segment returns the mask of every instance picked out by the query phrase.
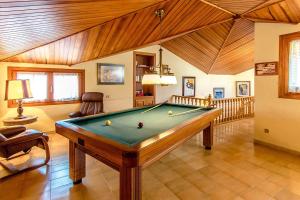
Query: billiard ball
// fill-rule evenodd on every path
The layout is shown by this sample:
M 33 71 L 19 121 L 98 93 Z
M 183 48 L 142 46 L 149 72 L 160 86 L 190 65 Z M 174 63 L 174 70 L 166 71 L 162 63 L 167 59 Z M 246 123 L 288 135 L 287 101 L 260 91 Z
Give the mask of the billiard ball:
M 142 128 L 143 127 L 143 123 L 141 122 L 138 123 L 138 128 Z
M 168 115 L 172 115 L 174 113 L 171 111 L 172 110 L 168 111 Z
M 109 126 L 113 123 L 109 120 L 106 120 L 105 122 L 105 126 Z

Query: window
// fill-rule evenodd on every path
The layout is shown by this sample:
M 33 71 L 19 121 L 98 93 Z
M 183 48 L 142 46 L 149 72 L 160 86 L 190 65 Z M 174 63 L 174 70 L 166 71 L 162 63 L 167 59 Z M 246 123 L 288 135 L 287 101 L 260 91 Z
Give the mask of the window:
M 24 105 L 34 106 L 37 105 L 66 104 L 64 103 L 76 103 L 80 101 L 80 98 L 84 91 L 84 70 L 63 69 L 45 68 L 34 68 L 12 67 L 8 67 L 8 77 L 10 80 L 17 79 L 29 79 L 32 92 L 33 98 L 24 100 Z M 9 101 L 9 107 L 13 107 L 16 105 L 15 101 Z
M 29 99 L 24 99 L 24 102 L 47 101 L 47 88 L 48 80 L 47 73 L 43 72 L 16 72 L 16 79 L 29 79 L 30 81 L 30 87 L 32 91 L 32 94 L 33 98 Z
M 279 70 L 279 97 L 283 98 L 300 99 L 300 32 L 296 32 L 298 33 L 294 33 L 280 36 L 280 49 Z

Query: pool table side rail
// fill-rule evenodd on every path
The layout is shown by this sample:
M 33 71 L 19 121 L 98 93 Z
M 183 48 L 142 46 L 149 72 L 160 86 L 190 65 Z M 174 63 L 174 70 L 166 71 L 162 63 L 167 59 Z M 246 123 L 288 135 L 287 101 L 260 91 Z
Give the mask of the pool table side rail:
M 146 166 L 154 162 L 162 157 L 168 153 L 200 132 L 200 131 L 213 126 L 214 122 L 214 119 L 218 117 L 221 113 L 221 109 L 214 109 L 209 111 L 191 119 L 167 131 L 147 140 L 143 142 L 139 145 L 139 161 L 140 165 Z M 204 136 L 202 140 L 205 140 Z
M 69 139 L 70 143 L 74 143 L 78 149 L 92 156 L 119 171 L 119 167 L 123 165 L 123 153 L 132 151 L 127 146 L 117 143 L 109 139 L 103 137 L 99 137 L 99 136 L 88 131 L 78 127 L 79 126 L 72 125 L 63 121 L 61 121 L 56 123 L 56 132 Z M 80 143 L 79 141 L 84 141 L 84 144 Z

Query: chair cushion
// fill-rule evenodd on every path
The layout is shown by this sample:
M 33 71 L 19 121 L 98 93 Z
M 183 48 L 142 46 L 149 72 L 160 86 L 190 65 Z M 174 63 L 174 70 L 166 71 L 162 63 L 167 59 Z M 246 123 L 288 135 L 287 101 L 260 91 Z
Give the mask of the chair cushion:
M 95 92 L 86 92 L 88 93 L 84 93 L 82 97 L 82 101 L 85 102 L 103 102 L 103 93 Z
M 103 93 L 97 92 L 86 92 L 88 93 L 84 93 L 82 97 L 82 103 L 80 107 L 80 111 L 73 113 L 69 114 L 69 117 L 74 118 L 74 117 L 78 117 L 90 115 L 94 115 L 96 114 L 103 113 Z
M 0 133 L 0 142 L 3 142 L 7 140 L 7 139 L 4 135 Z
M 14 137 L 8 139 L 0 145 L 0 156 L 3 157 L 7 158 L 15 154 L 24 150 L 27 150 L 35 146 L 42 148 L 43 148 L 42 137 L 48 142 L 49 138 L 46 134 L 36 130 L 30 129 L 29 129 Z
M 13 126 L 9 127 L 4 127 L 0 128 L 0 133 L 4 135 L 5 137 L 9 138 L 19 134 L 25 131 L 26 131 L 26 127 L 24 126 Z
M 73 112 L 69 114 L 69 116 L 70 118 L 74 118 L 83 116 L 81 112 L 79 111 L 75 112 Z
M 84 94 L 83 93 L 82 100 L 82 104 L 80 110 L 80 112 L 82 116 L 98 114 L 103 112 L 103 93 L 95 92 L 88 92 Z
M 87 115 L 91 115 L 98 114 L 103 112 L 103 103 L 101 102 L 83 102 L 81 106 L 80 111 L 81 115 L 85 116 Z

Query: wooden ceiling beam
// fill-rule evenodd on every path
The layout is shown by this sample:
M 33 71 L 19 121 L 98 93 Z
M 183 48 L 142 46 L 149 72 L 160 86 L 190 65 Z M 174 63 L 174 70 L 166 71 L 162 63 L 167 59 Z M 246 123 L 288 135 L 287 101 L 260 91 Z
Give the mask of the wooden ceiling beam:
M 250 17 L 241 17 L 244 19 L 250 20 L 250 21 L 258 23 L 279 23 L 288 24 L 295 25 L 299 23 L 293 22 L 289 22 L 277 20 L 273 20 L 260 18 Z
M 209 2 L 206 0 L 199 0 L 209 5 L 217 8 L 225 12 L 228 12 L 226 13 L 233 15 L 231 16 L 235 16 L 237 14 L 235 13 L 234 13 L 228 10 L 221 7 L 219 7 L 219 6 Z
M 229 19 L 224 20 L 214 23 L 210 24 L 197 28 L 181 33 L 176 35 L 165 38 L 161 40 L 162 42 L 162 43 L 176 38 L 186 35 L 190 33 L 198 31 L 203 29 L 212 27 L 223 23 L 228 22 L 234 20 L 231 18 Z M 154 45 L 158 43 L 156 41 L 155 43 L 151 43 L 150 45 Z
M 261 9 L 271 6 L 275 4 L 280 3 L 286 0 L 274 0 L 276 1 L 272 0 L 269 0 L 265 2 L 258 5 L 242 14 L 241 16 L 245 15 L 247 14 L 258 10 Z M 273 3 L 268 3 L 268 2 L 272 2 Z

